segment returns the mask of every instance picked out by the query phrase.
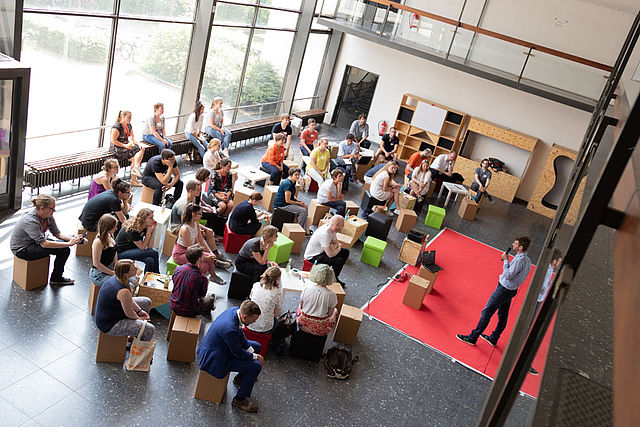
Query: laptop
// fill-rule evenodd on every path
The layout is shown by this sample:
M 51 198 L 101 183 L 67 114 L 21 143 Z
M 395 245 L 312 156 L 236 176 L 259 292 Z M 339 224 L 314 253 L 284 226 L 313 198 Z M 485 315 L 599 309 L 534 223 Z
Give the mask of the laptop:
M 428 270 L 432 273 L 437 273 L 443 269 L 435 263 L 436 250 L 431 251 L 424 251 L 423 254 L 422 265 Z
M 357 162 L 357 164 L 362 164 L 366 165 L 367 164 L 371 161 L 372 157 L 373 156 L 362 156 Z

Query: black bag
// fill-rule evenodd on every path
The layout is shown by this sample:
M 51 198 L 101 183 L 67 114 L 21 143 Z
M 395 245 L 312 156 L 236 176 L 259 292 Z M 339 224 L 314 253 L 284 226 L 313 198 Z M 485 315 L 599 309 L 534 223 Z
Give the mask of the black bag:
M 194 147 L 190 147 L 187 152 L 186 161 L 192 164 L 203 164 L 203 159 L 198 150 Z
M 412 241 L 418 243 L 422 244 L 424 241 L 426 237 L 426 233 L 416 229 L 412 229 L 408 234 L 407 238 Z
M 326 368 L 327 376 L 335 379 L 344 380 L 349 378 L 354 362 L 358 361 L 358 356 L 353 357 L 350 349 L 348 349 L 337 347 L 332 347 L 327 352 L 324 358 L 324 364 Z
M 497 172 L 502 171 L 506 171 L 505 163 L 502 161 L 496 158 L 488 158 L 489 163 L 489 167 L 493 170 Z
M 286 337 L 292 336 L 296 329 L 296 322 L 297 320 L 295 312 L 291 311 L 287 311 L 279 316 L 276 327 L 272 334 L 271 338 L 271 342 L 278 343 L 283 342 Z
M 171 209 L 173 206 L 175 202 L 175 198 L 173 194 L 166 194 L 165 197 L 165 205 L 166 209 Z

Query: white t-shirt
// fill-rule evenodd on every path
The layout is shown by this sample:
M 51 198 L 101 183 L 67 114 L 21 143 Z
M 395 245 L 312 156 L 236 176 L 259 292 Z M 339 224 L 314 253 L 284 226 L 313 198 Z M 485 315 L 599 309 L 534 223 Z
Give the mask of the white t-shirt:
M 444 172 L 445 172 L 449 171 L 446 169 L 450 168 L 452 171 L 453 169 L 454 162 L 449 162 L 448 159 L 448 154 L 442 154 L 436 157 L 436 158 L 433 162 L 430 167 L 437 170 Z
M 332 198 L 337 198 L 338 194 L 338 190 L 333 181 L 333 179 L 328 179 L 321 185 L 317 193 L 317 198 L 318 202 L 322 204 L 330 201 L 328 197 L 330 194 Z
M 384 180 L 389 177 L 388 171 L 384 170 L 374 177 L 370 187 L 370 194 L 375 198 L 380 201 L 385 201 L 389 199 L 390 195 L 390 191 L 383 191 L 384 184 Z
M 250 296 L 251 300 L 260 306 L 261 313 L 257 321 L 248 326 L 249 329 L 255 332 L 266 333 L 272 330 L 274 323 L 274 313 L 276 309 L 281 309 L 283 302 L 283 295 L 281 289 L 277 288 L 268 290 L 262 286 L 257 281 L 253 286 Z
M 188 132 L 197 135 L 199 130 L 201 130 L 203 122 L 204 116 L 202 113 L 197 121 L 195 119 L 195 113 L 191 113 L 188 118 L 185 127 L 185 133 Z
M 328 247 L 331 241 L 338 239 L 336 233 L 332 233 L 329 228 L 329 224 L 325 224 L 317 229 L 316 230 L 311 237 L 307 245 L 304 255 L 304 259 L 310 260 L 311 258 L 320 254 L 324 251 L 324 248 Z
M 309 316 L 320 317 L 325 317 L 330 316 L 329 309 L 337 306 L 338 302 L 335 292 L 323 286 L 309 285 L 304 288 L 300 298 L 302 302 L 302 311 Z

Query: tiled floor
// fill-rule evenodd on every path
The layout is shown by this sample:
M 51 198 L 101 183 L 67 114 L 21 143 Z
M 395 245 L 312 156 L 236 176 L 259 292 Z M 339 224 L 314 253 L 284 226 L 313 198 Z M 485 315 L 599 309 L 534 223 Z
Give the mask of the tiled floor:
M 90 258 L 69 257 L 66 273 L 76 279 L 76 285 L 63 287 L 48 286 L 27 293 L 11 281 L 12 258 L 7 241 L 19 212 L 0 223 L 0 277 L 5 284 L 0 289 L 0 410 L 3 425 L 238 425 L 421 425 L 473 426 L 491 382 L 439 353 L 374 320 L 364 319 L 353 352 L 359 357 L 350 380 L 342 382 L 327 378 L 321 365 L 270 354 L 254 389 L 253 398 L 261 407 L 258 415 L 250 415 L 231 408 L 230 399 L 236 392 L 231 383 L 223 404 L 219 405 L 193 399 L 198 364 L 166 362 L 167 343 L 164 338 L 168 322 L 156 313 L 151 313 L 158 341 L 153 365 L 150 374 L 127 372 L 123 365 L 106 363 L 96 364 L 94 360 L 97 330 L 87 308 Z M 527 210 L 522 204 L 509 204 L 498 200 L 493 205 L 485 203 L 475 221 L 469 222 L 458 218 L 451 202 L 443 225 L 498 248 L 507 247 L 515 233 L 528 233 L 534 238 L 530 253 L 533 260 L 537 260 L 550 220 Z M 347 283 L 345 303 L 359 307 L 375 294 L 377 287 L 403 266 L 397 257 L 404 236 L 392 227 L 382 264 L 376 269 L 358 262 L 362 244 L 356 243 L 341 277 Z M 81 189 L 65 184 L 58 200 L 56 217 L 61 229 L 71 233 L 86 198 L 89 180 L 84 178 Z M 528 425 L 536 403 L 528 397 L 519 397 L 510 417 L 510 425 Z M 264 150 L 264 144 L 232 151 L 232 158 L 242 164 L 255 164 Z M 227 287 L 211 285 L 210 290 L 218 296 L 215 315 L 237 301 L 226 300 Z M 334 140 L 340 139 L 344 132 L 324 126 L 321 132 Z M 297 303 L 297 295 L 287 294 L 285 308 L 293 309 Z M 182 158 L 179 163 L 184 176 L 193 173 L 196 168 L 185 164 Z M 359 201 L 360 187 L 353 185 L 347 197 Z M 424 210 L 417 225 L 435 237 L 437 230 L 424 228 Z M 292 257 L 293 266 L 302 265 L 301 253 Z M 209 327 L 211 319 L 204 318 L 204 331 Z M 309 202 L 309 194 L 302 193 L 302 199 Z M 220 272 L 227 281 L 230 272 Z M 460 325 L 464 331 L 474 325 Z

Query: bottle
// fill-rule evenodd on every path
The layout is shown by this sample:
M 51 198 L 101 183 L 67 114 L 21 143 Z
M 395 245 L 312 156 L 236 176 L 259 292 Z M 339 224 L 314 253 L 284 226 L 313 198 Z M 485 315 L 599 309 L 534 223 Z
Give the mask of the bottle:
M 347 209 L 345 216 L 345 218 L 347 218 L 348 220 L 349 216 L 350 210 Z
M 161 214 L 164 214 L 165 213 L 166 203 L 166 199 L 163 199 L 161 206 Z
M 289 260 L 286 267 L 286 273 L 289 274 L 291 269 L 291 261 Z

